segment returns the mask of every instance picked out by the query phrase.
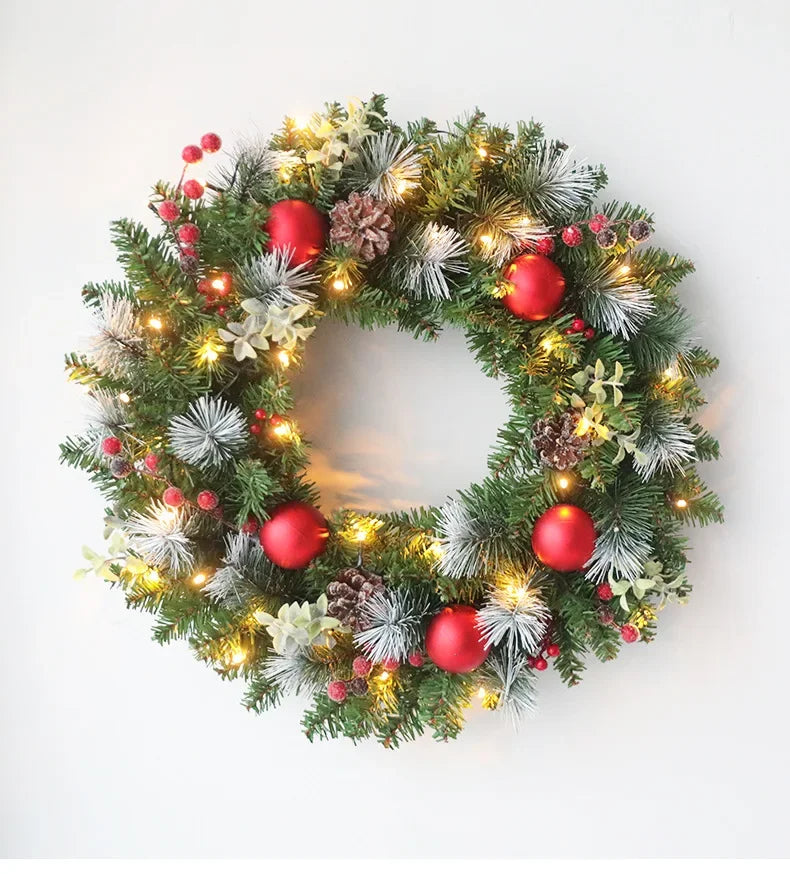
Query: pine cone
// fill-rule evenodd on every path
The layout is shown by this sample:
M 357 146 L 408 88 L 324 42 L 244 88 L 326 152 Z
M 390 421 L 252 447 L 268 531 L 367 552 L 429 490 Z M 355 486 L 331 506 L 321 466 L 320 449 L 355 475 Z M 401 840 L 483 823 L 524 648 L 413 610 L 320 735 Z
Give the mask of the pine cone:
M 335 580 L 328 585 L 327 590 L 329 601 L 327 609 L 328 614 L 336 618 L 345 626 L 354 631 L 365 630 L 367 625 L 361 617 L 361 609 L 365 602 L 373 595 L 384 590 L 384 585 L 381 577 L 361 568 L 354 567 L 345 569 L 339 572 Z
M 394 231 L 393 210 L 389 204 L 375 199 L 370 195 L 352 192 L 347 201 L 339 201 L 330 212 L 331 227 L 330 232 L 331 243 L 348 245 L 354 253 L 366 261 L 372 261 L 376 256 L 385 254 L 389 250 L 390 241 Z
M 542 464 L 556 470 L 568 470 L 580 462 L 589 443 L 589 437 L 576 435 L 576 430 L 580 417 L 577 411 L 567 411 L 559 415 L 539 420 L 534 424 L 532 442 Z

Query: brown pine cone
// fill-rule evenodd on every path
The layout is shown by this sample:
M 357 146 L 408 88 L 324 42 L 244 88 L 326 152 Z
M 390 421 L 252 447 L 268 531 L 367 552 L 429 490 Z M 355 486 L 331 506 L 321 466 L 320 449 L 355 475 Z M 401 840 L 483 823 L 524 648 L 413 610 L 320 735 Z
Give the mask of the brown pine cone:
M 362 568 L 355 567 L 342 570 L 338 573 L 336 579 L 329 584 L 327 588 L 328 604 L 326 613 L 336 618 L 345 626 L 355 631 L 367 629 L 367 625 L 361 618 L 361 609 L 365 602 L 373 595 L 384 590 L 384 585 L 381 577 Z
M 589 437 L 576 435 L 576 430 L 580 417 L 578 412 L 570 410 L 553 417 L 549 417 L 536 421 L 533 427 L 532 443 L 542 465 L 561 471 L 570 469 L 580 462 L 589 443 Z
M 330 212 L 330 239 L 332 243 L 345 245 L 365 261 L 372 261 L 375 257 L 385 254 L 388 250 L 394 230 L 393 209 L 389 204 L 375 199 L 370 195 L 352 192 L 346 201 L 339 201 Z

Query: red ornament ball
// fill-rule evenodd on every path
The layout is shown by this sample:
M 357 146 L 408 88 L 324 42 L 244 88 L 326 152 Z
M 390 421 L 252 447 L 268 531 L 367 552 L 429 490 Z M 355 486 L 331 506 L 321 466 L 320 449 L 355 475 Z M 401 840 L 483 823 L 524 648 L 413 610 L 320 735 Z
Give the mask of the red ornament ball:
M 385 658 L 381 663 L 383 668 L 389 672 L 393 672 L 397 670 L 400 666 L 400 661 L 395 658 Z
M 638 629 L 633 624 L 624 624 L 621 629 L 621 638 L 627 643 L 632 643 L 638 640 L 640 636 Z
M 536 244 L 536 251 L 540 254 L 546 256 L 550 255 L 555 250 L 555 243 L 553 237 L 547 236 L 539 239 Z
M 184 182 L 182 189 L 185 196 L 191 199 L 199 199 L 203 196 L 205 189 L 202 183 L 194 179 L 189 179 Z
M 203 135 L 200 140 L 200 145 L 205 153 L 215 153 L 221 148 L 222 142 L 220 136 L 212 132 L 210 132 Z
M 296 501 L 279 506 L 272 513 L 270 519 L 263 523 L 260 532 L 260 542 L 267 557 L 275 564 L 286 569 L 300 569 L 305 567 L 326 549 L 329 532 L 326 521 L 316 508 L 308 504 Z
M 200 238 L 200 231 L 198 227 L 191 223 L 186 223 L 178 228 L 178 237 L 181 242 L 187 244 L 192 244 L 197 243 Z
M 564 243 L 570 247 L 577 247 L 582 243 L 583 237 L 582 231 L 578 226 L 573 225 L 563 229 L 561 236 Z
M 613 597 L 613 592 L 611 587 L 609 583 L 602 583 L 597 586 L 596 591 L 598 598 L 603 601 L 610 601 Z
M 607 216 L 603 214 L 597 214 L 592 217 L 588 223 L 588 225 L 591 231 L 596 234 L 602 230 L 609 224 L 609 220 Z
M 593 520 L 584 510 L 572 504 L 558 504 L 546 511 L 536 522 L 532 534 L 532 548 L 539 560 L 552 569 L 563 572 L 581 570 L 592 556 L 596 538 Z
M 546 659 L 542 657 L 539 657 L 534 660 L 534 668 L 539 671 L 543 671 L 547 669 L 548 665 Z
M 555 643 L 550 643 L 546 648 L 546 653 L 549 657 L 556 658 L 560 653 L 560 647 Z
M 163 492 L 163 500 L 166 505 L 176 508 L 182 506 L 185 500 L 183 493 L 178 487 L 170 486 Z
M 200 162 L 203 157 L 202 149 L 196 145 L 186 145 L 182 151 L 182 158 L 185 163 L 192 164 Z
M 263 228 L 269 236 L 268 251 L 291 249 L 290 263 L 294 266 L 305 264 L 310 265 L 316 261 L 325 247 L 327 231 L 327 221 L 325 216 L 311 204 L 299 199 L 290 199 L 277 202 L 271 207 L 268 220 Z
M 149 471 L 154 472 L 157 470 L 160 458 L 154 453 L 149 453 L 145 456 L 144 463 L 145 466 Z
M 477 609 L 467 605 L 452 605 L 445 608 L 431 620 L 426 633 L 426 651 L 431 660 L 440 668 L 450 673 L 467 673 L 479 667 L 485 660 L 490 648 L 481 640 L 481 633 L 477 623 Z
M 368 675 L 372 669 L 373 663 L 365 657 L 359 656 L 353 660 L 352 666 L 352 670 L 355 676 L 359 677 Z
M 503 302 L 513 315 L 523 320 L 538 321 L 548 318 L 560 307 L 565 291 L 565 279 L 559 267 L 543 255 L 529 253 L 518 256 L 509 264 L 504 273 L 505 278 L 514 288 L 502 298 Z
M 585 320 L 578 318 L 573 320 L 571 324 L 571 328 L 573 332 L 581 332 L 585 329 L 586 325 Z
M 200 508 L 205 511 L 211 511 L 217 508 L 219 501 L 219 497 L 212 491 L 206 490 L 200 492 L 197 498 L 197 503 Z
M 347 696 L 347 686 L 345 682 L 340 680 L 336 680 L 329 683 L 327 687 L 327 694 L 330 699 L 331 700 L 337 703 L 343 702 Z
M 180 210 L 177 204 L 171 200 L 166 200 L 159 204 L 157 211 L 160 217 L 163 220 L 169 223 L 174 221 L 180 217 Z
M 421 652 L 415 651 L 408 656 L 408 661 L 411 666 L 418 668 L 424 666 L 424 658 Z
M 102 442 L 102 450 L 105 455 L 114 456 L 118 455 L 122 450 L 122 443 L 120 439 L 114 436 L 106 437 Z

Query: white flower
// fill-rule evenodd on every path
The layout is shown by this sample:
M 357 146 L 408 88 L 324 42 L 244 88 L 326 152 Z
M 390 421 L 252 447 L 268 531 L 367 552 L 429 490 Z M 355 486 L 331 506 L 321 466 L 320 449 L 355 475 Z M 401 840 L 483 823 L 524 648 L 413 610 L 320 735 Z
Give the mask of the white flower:
M 228 323 L 227 329 L 219 329 L 218 333 L 221 339 L 228 343 L 233 343 L 234 356 L 238 362 L 248 358 L 257 358 L 256 349 L 265 350 L 269 348 L 269 344 L 261 330 L 261 323 L 257 316 L 249 316 L 241 323 L 236 322 Z
M 256 299 L 252 298 L 242 302 L 242 307 L 254 317 L 265 321 L 260 332 L 262 337 L 269 337 L 285 349 L 290 350 L 296 346 L 297 340 L 305 341 L 315 330 L 315 326 L 307 327 L 295 324 L 302 318 L 307 315 L 311 308 L 309 304 L 300 304 L 288 307 L 280 307 L 274 304 L 267 305 Z

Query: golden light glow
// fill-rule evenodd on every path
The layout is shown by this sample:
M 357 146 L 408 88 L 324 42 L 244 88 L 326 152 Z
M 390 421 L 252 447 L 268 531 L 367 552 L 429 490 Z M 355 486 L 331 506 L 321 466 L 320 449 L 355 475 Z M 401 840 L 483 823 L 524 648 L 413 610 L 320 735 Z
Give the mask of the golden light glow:
M 687 508 L 688 504 L 687 500 L 683 498 L 680 498 L 675 501 L 675 506 L 680 509 L 684 509 Z
M 482 234 L 479 238 L 479 240 L 483 245 L 487 247 L 493 245 L 493 237 L 488 234 Z
M 211 281 L 211 287 L 216 290 L 221 291 L 225 289 L 225 282 L 222 278 L 218 277 Z
M 485 687 L 481 686 L 480 686 L 477 692 L 477 696 L 479 699 L 483 699 L 486 695 L 486 691 Z
M 550 338 L 547 338 L 542 341 L 540 345 L 546 352 L 550 352 L 552 349 L 554 344 Z
M 560 489 L 567 489 L 570 484 L 569 478 L 565 476 L 561 476 L 558 480 L 558 485 Z
M 282 422 L 273 428 L 273 434 L 281 438 L 286 438 L 292 436 L 292 430 L 290 425 L 286 422 Z
M 407 188 L 407 182 L 404 180 L 400 180 L 396 185 L 395 189 L 397 194 L 401 195 L 404 194 Z
M 355 536 L 355 540 L 359 542 L 363 542 L 367 539 L 368 535 L 365 530 L 360 529 L 356 532 Z
M 293 119 L 295 129 L 300 130 L 306 130 L 309 126 L 309 120 L 302 116 L 298 116 Z
M 148 321 L 148 326 L 157 331 L 161 330 L 163 326 L 162 321 L 158 317 L 152 316 Z
M 192 579 L 192 584 L 199 586 L 206 582 L 207 578 L 206 574 L 202 572 L 198 572 Z
M 203 356 L 207 361 L 212 362 L 216 361 L 218 357 L 217 351 L 212 348 L 208 348 L 203 354 Z
M 346 288 L 346 284 L 344 280 L 340 279 L 333 280 L 332 286 L 335 291 L 344 291 Z
M 482 146 L 477 149 L 478 154 L 481 158 L 485 158 L 489 155 L 488 154 L 487 150 L 483 147 Z
M 152 568 L 147 571 L 146 577 L 148 581 L 155 584 L 160 582 L 160 576 L 156 568 Z
M 198 359 L 200 363 L 207 364 L 212 364 L 217 361 L 224 346 L 217 341 L 208 338 L 198 351 Z
M 280 350 L 277 354 L 277 358 L 282 367 L 287 368 L 290 363 L 290 356 L 286 350 Z
M 126 404 L 130 403 L 131 399 L 130 394 L 123 392 L 118 395 L 118 400 L 123 403 Z
M 244 662 L 246 658 L 246 654 L 245 650 L 241 648 L 236 648 L 238 649 L 234 649 L 230 657 L 230 662 L 234 665 L 238 665 Z
M 629 274 L 630 272 L 630 265 L 626 264 L 623 264 L 619 269 L 620 274 L 625 275 Z
M 280 168 L 279 173 L 281 180 L 286 183 L 290 181 L 291 175 L 286 168 Z
M 390 675 L 388 671 L 382 671 L 378 679 L 381 681 L 386 681 L 389 679 Z

